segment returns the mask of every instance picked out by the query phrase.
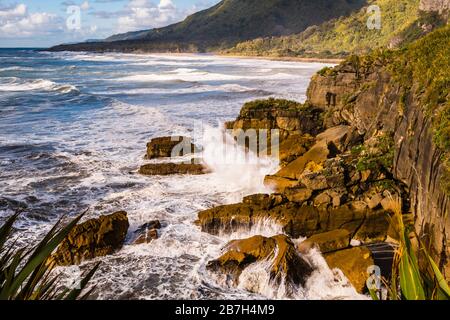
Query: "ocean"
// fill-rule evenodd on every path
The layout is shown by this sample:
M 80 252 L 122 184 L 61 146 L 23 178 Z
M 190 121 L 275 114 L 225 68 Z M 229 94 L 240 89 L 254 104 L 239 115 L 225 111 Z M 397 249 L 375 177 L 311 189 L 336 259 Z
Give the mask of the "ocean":
M 158 219 L 163 223 L 160 238 L 148 244 L 132 245 L 128 239 L 123 248 L 115 254 L 84 263 L 80 269 L 85 270 L 98 261 L 103 262 L 89 285 L 96 286 L 92 299 L 285 299 L 284 287 L 271 284 L 264 265 L 255 265 L 243 274 L 238 288 L 227 287 L 219 278 L 205 270 L 207 262 L 219 256 L 227 241 L 259 234 L 269 236 L 282 233 L 281 228 L 270 221 L 232 235 L 213 236 L 202 232 L 194 223 L 198 212 L 218 205 L 238 202 L 248 194 L 270 192 L 263 184 L 264 176 L 277 170 L 277 163 L 268 161 L 253 165 L 227 163 L 214 167 L 213 173 L 201 176 L 144 177 L 136 172 L 143 163 L 147 143 L 152 138 L 170 135 L 190 135 L 200 122 L 207 133 L 219 132 L 223 123 L 236 118 L 244 102 L 256 99 L 274 97 L 304 101 L 310 77 L 326 65 L 318 63 L 285 62 L 200 55 L 155 55 L 38 52 L 27 49 L 0 49 L 0 223 L 15 212 L 22 211 L 15 236 L 20 246 L 34 244 L 62 217 L 69 218 L 86 211 L 89 218 L 122 210 L 127 211 L 130 222 L 130 234 L 145 222 Z M 303 289 L 299 287 L 295 299 L 346 299 L 365 298 L 356 293 L 340 271 L 330 270 L 319 253 L 312 251 L 307 258 L 317 267 Z M 78 266 L 57 269 L 67 281 L 77 276 Z M 205 139 L 202 146 L 212 154 L 224 146 Z

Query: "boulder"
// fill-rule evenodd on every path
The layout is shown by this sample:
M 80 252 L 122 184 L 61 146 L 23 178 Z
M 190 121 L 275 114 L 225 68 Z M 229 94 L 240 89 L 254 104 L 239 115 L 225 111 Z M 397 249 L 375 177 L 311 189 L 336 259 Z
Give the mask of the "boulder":
M 57 265 L 65 266 L 70 265 L 79 264 L 85 260 L 91 259 L 97 257 L 111 254 L 122 247 L 126 237 L 129 224 L 126 212 L 120 211 L 106 216 L 102 216 L 98 218 L 89 220 L 74 227 L 67 237 L 61 243 L 51 258 Z
M 146 164 L 140 167 L 139 173 L 143 175 L 153 176 L 158 175 L 162 176 L 169 175 L 188 175 L 186 174 L 193 175 L 200 175 L 208 173 L 208 169 L 202 164 L 190 163 L 152 163 L 150 164 Z
M 279 149 L 279 159 L 282 164 L 287 164 L 293 161 L 307 152 L 314 142 L 314 138 L 309 135 L 291 134 L 289 137 L 280 142 Z
M 285 190 L 284 194 L 290 202 L 302 203 L 310 199 L 313 193 L 313 191 L 309 189 L 305 188 L 301 188 L 297 187 L 298 188 L 289 188 Z
M 279 177 L 286 178 L 293 180 L 299 180 L 300 177 L 309 163 L 313 162 L 318 165 L 322 164 L 328 157 L 329 153 L 327 144 L 323 142 L 319 142 L 314 145 L 311 149 L 302 156 L 290 163 L 275 174 L 275 176 Z
M 366 282 L 369 276 L 367 269 L 375 264 L 371 251 L 365 247 L 356 247 L 354 248 L 327 253 L 323 256 L 331 269 L 340 269 L 359 293 L 365 293 L 366 289 Z
M 149 243 L 153 240 L 159 239 L 158 238 L 158 231 L 161 227 L 160 221 L 156 220 L 155 221 L 151 221 L 139 227 L 134 233 L 136 238 L 133 242 L 133 244 L 138 244 Z
M 152 139 L 147 145 L 147 150 L 146 159 L 150 159 L 165 158 L 175 157 L 187 155 L 196 152 L 197 150 L 196 146 L 193 144 L 191 139 L 187 137 L 177 136 L 171 137 L 161 137 Z
M 225 248 L 225 253 L 219 258 L 208 263 L 207 268 L 211 271 L 227 275 L 229 284 L 235 286 L 239 284 L 239 277 L 245 268 L 254 263 L 259 262 L 269 261 L 268 272 L 272 281 L 280 283 L 286 279 L 286 286 L 295 285 L 304 285 L 308 277 L 313 270 L 311 266 L 297 251 L 292 241 L 286 235 L 279 235 L 269 238 L 259 236 L 255 236 L 247 239 L 231 241 Z
M 308 252 L 311 248 L 316 247 L 323 253 L 327 253 L 348 248 L 350 245 L 351 238 L 351 234 L 348 230 L 342 229 L 338 229 L 332 231 L 318 234 L 314 235 L 306 240 L 299 244 L 298 249 L 299 251 L 304 253 Z

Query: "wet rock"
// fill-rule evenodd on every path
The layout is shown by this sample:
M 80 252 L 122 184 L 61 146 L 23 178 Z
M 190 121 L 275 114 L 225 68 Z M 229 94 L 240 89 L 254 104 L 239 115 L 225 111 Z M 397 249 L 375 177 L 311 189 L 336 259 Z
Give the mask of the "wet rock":
M 294 285 L 303 285 L 312 271 L 312 267 L 297 251 L 292 241 L 284 235 L 280 235 L 269 238 L 260 236 L 255 236 L 247 239 L 231 241 L 225 248 L 225 253 L 219 258 L 208 263 L 207 268 L 211 271 L 227 275 L 227 284 L 235 286 L 239 284 L 239 277 L 245 268 L 256 262 L 268 262 L 268 272 L 272 281 L 280 283 L 285 278 L 287 286 Z
M 193 144 L 191 139 L 187 137 L 177 136 L 172 137 L 161 137 L 153 139 L 147 144 L 147 150 L 146 159 L 150 159 L 165 158 L 175 157 L 187 155 L 196 152 L 197 150 L 196 146 Z
M 158 236 L 158 231 L 161 227 L 160 221 L 158 220 L 154 220 L 156 221 L 151 221 L 139 227 L 134 233 L 136 238 L 133 242 L 133 244 L 138 244 L 149 243 L 153 240 L 154 240 L 158 239 L 159 235 Z
M 364 227 L 359 234 L 358 238 L 368 241 L 373 237 L 377 240 L 386 236 L 384 221 L 374 218 L 386 214 L 383 210 L 373 211 L 367 209 L 361 210 L 355 210 L 352 206 L 352 201 L 346 204 L 336 208 L 330 207 L 320 207 L 310 206 L 293 202 L 285 202 L 280 205 L 274 206 L 269 210 L 261 208 L 261 206 L 247 203 L 241 203 L 216 207 L 205 211 L 199 212 L 196 224 L 200 226 L 202 231 L 217 235 L 221 233 L 230 233 L 235 232 L 242 228 L 250 228 L 254 225 L 264 220 L 268 219 L 280 225 L 285 233 L 293 238 L 308 237 L 321 233 L 331 231 L 338 229 L 345 229 L 353 235 L 357 233 L 361 226 L 365 223 Z M 375 224 L 383 222 L 381 226 L 375 227 L 371 227 L 371 223 Z
M 74 228 L 58 247 L 51 259 L 58 265 L 64 266 L 78 264 L 86 260 L 111 254 L 122 247 L 127 234 L 129 224 L 126 212 L 121 211 L 112 214 L 89 220 L 74 227 Z
M 147 164 L 140 167 L 139 174 L 152 176 L 157 175 L 165 176 L 166 175 L 177 175 L 175 174 L 184 175 L 200 175 L 208 173 L 208 169 L 202 164 L 190 163 L 154 163 L 150 164 Z
M 268 130 L 275 129 L 280 131 L 280 142 L 287 138 L 292 134 L 301 135 L 308 134 L 315 135 L 322 130 L 322 122 L 320 118 L 321 110 L 308 105 L 304 105 L 297 102 L 279 99 L 271 99 L 253 101 L 245 104 L 241 110 L 239 117 L 234 121 L 226 123 L 226 127 L 234 131 L 251 129 L 258 130 Z
M 354 248 L 327 253 L 324 256 L 326 261 L 331 269 L 337 268 L 341 270 L 359 293 L 364 293 L 366 290 L 366 282 L 369 276 L 367 271 L 369 267 L 374 265 L 374 260 L 371 251 L 365 247 L 356 247 Z
M 348 230 L 342 229 L 338 229 L 332 231 L 318 234 L 314 235 L 306 240 L 299 244 L 298 249 L 301 252 L 306 253 L 312 248 L 317 246 L 321 253 L 326 253 L 344 249 L 349 248 L 351 239 L 351 234 Z

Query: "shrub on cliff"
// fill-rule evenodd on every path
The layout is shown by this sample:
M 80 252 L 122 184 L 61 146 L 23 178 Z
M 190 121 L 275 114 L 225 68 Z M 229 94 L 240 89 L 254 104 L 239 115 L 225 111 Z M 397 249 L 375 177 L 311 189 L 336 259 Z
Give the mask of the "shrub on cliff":
M 450 103 L 449 99 L 450 93 L 450 24 L 434 32 L 410 45 L 396 54 L 390 68 L 396 80 L 400 83 L 404 90 L 404 99 L 408 99 L 411 94 L 420 97 L 420 103 L 426 113 L 433 121 L 434 141 L 443 153 L 442 157 L 447 173 L 442 182 L 445 189 L 450 193 Z
M 244 104 L 243 108 L 241 110 L 241 115 L 249 114 L 247 112 L 262 110 L 274 110 L 297 111 L 306 110 L 309 106 L 307 104 L 303 104 L 298 102 L 284 99 L 268 98 L 270 99 L 264 99 L 251 101 Z

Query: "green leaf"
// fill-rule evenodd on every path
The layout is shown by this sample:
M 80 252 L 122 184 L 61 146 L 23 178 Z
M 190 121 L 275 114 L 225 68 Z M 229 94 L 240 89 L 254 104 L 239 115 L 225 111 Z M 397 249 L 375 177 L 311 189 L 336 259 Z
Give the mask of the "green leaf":
M 405 248 L 402 252 L 402 254 L 399 267 L 400 283 L 402 294 L 407 300 L 425 300 L 426 298 L 425 291 L 423 285 L 421 276 L 418 265 L 417 260 L 408 236 L 408 230 L 405 230 L 403 239 Z
M 93 269 L 91 269 L 84 279 L 81 280 L 80 284 L 80 288 L 75 289 L 70 292 L 64 299 L 65 300 L 75 300 L 80 295 L 82 291 L 90 280 L 99 267 L 100 266 L 100 262 L 96 264 Z
M 47 260 L 50 255 L 56 248 L 66 237 L 83 216 L 83 214 L 76 218 L 70 223 L 60 231 L 44 245 L 40 244 L 39 243 L 38 248 L 33 253 L 30 259 L 14 279 L 12 284 L 7 288 L 6 295 L 9 296 L 13 296 L 31 273 L 42 263 Z
M 429 261 L 434 273 L 436 279 L 438 283 L 440 288 L 447 296 L 448 297 L 450 297 L 450 288 L 446 280 L 440 271 L 439 268 L 432 258 L 427 254 Z

